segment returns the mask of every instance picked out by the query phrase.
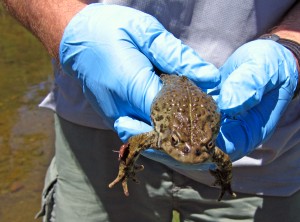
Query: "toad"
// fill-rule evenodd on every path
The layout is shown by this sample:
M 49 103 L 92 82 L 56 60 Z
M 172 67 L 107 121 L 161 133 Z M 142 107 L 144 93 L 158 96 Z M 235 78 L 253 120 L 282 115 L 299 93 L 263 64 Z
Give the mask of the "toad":
M 163 151 L 175 159 L 185 164 L 197 164 L 211 161 L 216 165 L 216 169 L 209 171 L 215 177 L 215 181 L 213 185 L 222 187 L 218 200 L 221 200 L 225 192 L 228 192 L 231 196 L 236 197 L 235 193 L 231 190 L 232 168 L 232 163 L 228 155 L 215 145 L 216 138 L 219 132 L 220 124 L 220 114 L 214 100 L 200 89 L 191 81 L 187 78 L 182 76 L 162 74 L 160 77 L 163 82 L 162 88 L 157 95 L 154 100 L 151 107 L 151 118 L 154 129 L 153 131 L 133 136 L 129 139 L 127 143 L 121 146 L 119 153 L 119 172 L 115 180 L 109 184 L 110 189 L 119 182 L 122 182 L 124 193 L 127 197 L 129 195 L 127 182 L 129 178 L 137 182 L 136 172 L 143 170 L 143 166 L 135 163 L 141 152 L 146 149 L 151 148 Z

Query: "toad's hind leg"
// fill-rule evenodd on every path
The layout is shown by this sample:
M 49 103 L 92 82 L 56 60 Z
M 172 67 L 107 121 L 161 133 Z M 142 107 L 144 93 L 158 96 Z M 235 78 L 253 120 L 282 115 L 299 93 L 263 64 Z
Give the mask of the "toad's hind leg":
M 146 149 L 155 145 L 156 137 L 156 133 L 152 132 L 150 132 L 134 136 L 129 139 L 128 143 L 121 146 L 119 153 L 119 171 L 117 176 L 114 181 L 113 181 L 109 184 L 109 188 L 112 188 L 116 184 L 120 182 L 121 182 L 123 187 L 124 193 L 127 197 L 129 194 L 128 189 L 128 185 L 127 183 L 128 179 L 132 179 L 134 182 L 138 183 L 138 179 L 136 177 L 136 173 L 144 169 L 145 168 L 141 165 L 136 165 L 135 163 L 139 156 L 141 151 L 142 151 Z
M 218 198 L 218 201 L 220 201 L 225 193 L 226 192 L 228 192 L 232 197 L 236 197 L 236 195 L 232 190 L 231 186 L 232 174 L 232 163 L 228 155 L 222 151 L 222 150 L 215 146 L 215 150 L 213 155 L 211 159 L 217 165 L 217 169 L 215 170 L 210 170 L 210 173 L 214 176 L 216 180 L 213 185 L 214 186 L 221 186 L 221 192 Z

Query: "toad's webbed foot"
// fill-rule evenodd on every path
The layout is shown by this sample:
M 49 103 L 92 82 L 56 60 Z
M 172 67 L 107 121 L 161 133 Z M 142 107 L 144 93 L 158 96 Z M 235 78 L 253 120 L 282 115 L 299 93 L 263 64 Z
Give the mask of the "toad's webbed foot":
M 230 172 L 226 171 L 222 171 L 219 169 L 215 169 L 217 170 L 210 170 L 210 172 L 215 178 L 216 179 L 213 185 L 214 186 L 220 186 L 221 188 L 221 192 L 218 198 L 218 201 L 221 201 L 226 191 L 227 192 L 233 197 L 236 197 L 236 194 L 232 191 L 231 184 L 231 177 Z
M 118 174 L 114 181 L 113 181 L 109 184 L 109 188 L 111 188 L 116 184 L 119 182 L 122 182 L 122 186 L 124 191 L 125 196 L 129 196 L 128 188 L 128 184 L 127 183 L 128 179 L 132 179 L 134 182 L 139 183 L 139 181 L 136 177 L 136 172 L 142 171 L 145 167 L 142 165 L 137 165 L 134 163 L 137 157 L 138 156 L 130 156 L 129 147 L 129 143 L 126 143 L 121 146 L 119 151 L 119 156 L 118 160 L 120 161 Z
M 116 177 L 114 181 L 109 184 L 109 188 L 113 188 L 112 187 L 119 182 L 122 182 L 122 185 L 125 196 L 129 196 L 128 188 L 128 184 L 127 183 L 128 179 L 132 179 L 135 183 L 139 183 L 139 181 L 136 176 L 136 172 L 142 171 L 144 168 L 144 166 L 142 165 L 134 165 L 133 167 L 127 166 L 125 165 L 123 161 L 120 162 L 120 163 L 118 176 Z
M 134 182 L 139 183 L 138 179 L 136 177 L 136 173 L 144 169 L 144 166 L 135 164 L 141 152 L 142 151 L 156 144 L 157 138 L 157 133 L 153 131 L 141 134 L 131 137 L 128 142 L 121 146 L 119 151 L 117 151 L 119 154 L 119 170 L 118 175 L 113 182 L 109 183 L 109 189 L 119 182 L 122 182 L 124 193 L 127 197 L 129 194 L 128 189 L 128 185 L 127 183 L 128 179 L 132 179 Z

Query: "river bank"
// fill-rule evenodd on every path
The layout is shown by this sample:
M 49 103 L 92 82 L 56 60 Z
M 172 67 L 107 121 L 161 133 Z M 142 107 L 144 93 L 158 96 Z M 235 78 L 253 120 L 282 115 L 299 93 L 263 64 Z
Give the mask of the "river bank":
M 34 221 L 34 215 L 39 210 L 40 204 L 40 197 L 43 185 L 44 177 L 47 167 L 53 154 L 53 123 L 52 114 L 50 111 L 39 109 L 38 104 L 50 89 L 52 82 L 52 72 L 50 59 L 43 47 L 31 34 L 18 24 L 15 20 L 8 16 L 0 5 L 0 79 L 1 77 L 0 86 L 0 221 L 7 222 L 13 221 L 15 222 Z

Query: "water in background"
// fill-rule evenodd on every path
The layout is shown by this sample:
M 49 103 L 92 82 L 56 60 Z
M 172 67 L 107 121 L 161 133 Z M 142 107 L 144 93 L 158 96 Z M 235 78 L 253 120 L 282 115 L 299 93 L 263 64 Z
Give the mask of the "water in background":
M 9 16 L 8 16 L 0 6 L 0 221 L 3 222 L 21 222 L 33 221 L 35 213 L 39 210 L 40 198 L 45 172 L 53 154 L 53 121 L 51 112 L 37 107 L 38 104 L 50 89 L 52 81 L 52 73 L 50 59 L 43 47 L 34 37 Z

